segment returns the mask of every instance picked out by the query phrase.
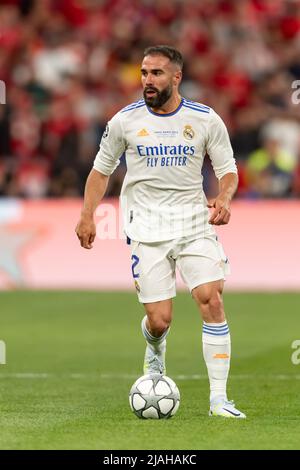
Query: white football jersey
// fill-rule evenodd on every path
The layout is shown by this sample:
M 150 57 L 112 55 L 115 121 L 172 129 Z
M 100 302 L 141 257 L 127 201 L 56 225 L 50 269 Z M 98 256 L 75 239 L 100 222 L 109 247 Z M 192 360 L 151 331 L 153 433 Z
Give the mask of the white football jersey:
M 126 235 L 133 240 L 144 242 L 158 242 L 186 236 L 205 236 L 214 233 L 214 227 L 208 224 L 209 214 L 206 197 L 203 191 L 201 171 L 205 154 L 209 155 L 218 180 L 228 173 L 237 173 L 235 161 L 227 130 L 221 118 L 212 109 L 207 106 L 182 98 L 180 105 L 174 112 L 167 114 L 157 114 L 147 107 L 144 99 L 129 105 L 116 114 L 109 122 L 101 140 L 100 147 L 94 162 L 94 168 L 105 175 L 111 175 L 118 165 L 120 156 L 125 152 L 127 169 L 121 192 L 121 204 Z

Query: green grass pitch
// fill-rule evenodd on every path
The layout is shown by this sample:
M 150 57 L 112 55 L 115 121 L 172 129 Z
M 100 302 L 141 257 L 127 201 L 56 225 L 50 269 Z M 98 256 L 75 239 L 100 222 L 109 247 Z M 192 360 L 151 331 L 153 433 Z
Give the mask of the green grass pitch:
M 208 449 L 300 449 L 300 406 L 299 401 L 300 367 L 291 363 L 292 341 L 300 339 L 299 318 L 300 294 L 285 293 L 281 294 L 225 293 L 225 305 L 232 338 L 232 361 L 227 393 L 248 416 L 246 420 L 230 420 L 208 417 L 208 382 L 202 355 L 200 315 L 188 293 L 180 293 L 174 301 L 174 319 L 168 339 L 167 374 L 175 380 L 181 392 L 181 404 L 177 416 L 167 421 L 138 420 L 129 409 L 128 392 L 135 379 L 141 375 L 145 343 L 140 331 L 140 326 L 143 310 L 133 293 L 67 292 L 45 292 L 17 291 L 1 293 L 1 340 L 5 341 L 7 350 L 7 365 L 0 365 L 0 449 Z

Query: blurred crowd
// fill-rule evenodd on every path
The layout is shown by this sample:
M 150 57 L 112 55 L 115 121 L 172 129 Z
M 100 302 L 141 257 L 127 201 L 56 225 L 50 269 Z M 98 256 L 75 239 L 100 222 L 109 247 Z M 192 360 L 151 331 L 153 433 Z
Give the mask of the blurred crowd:
M 202 102 L 214 108 L 223 118 L 228 128 L 239 169 L 240 179 L 238 195 L 244 198 L 300 197 L 300 0 L 0 0 L 0 80 L 6 84 L 6 104 L 0 104 L 0 196 L 35 198 L 44 197 L 70 197 L 82 195 L 86 178 L 91 168 L 107 120 L 121 108 L 141 97 L 140 64 L 144 48 L 150 45 L 169 44 L 178 48 L 184 56 L 185 64 L 181 94 L 187 98 Z M 124 160 L 109 181 L 108 195 L 118 195 L 126 168 Z M 209 197 L 216 193 L 216 180 L 212 172 L 210 162 L 207 158 L 204 167 L 205 189 Z

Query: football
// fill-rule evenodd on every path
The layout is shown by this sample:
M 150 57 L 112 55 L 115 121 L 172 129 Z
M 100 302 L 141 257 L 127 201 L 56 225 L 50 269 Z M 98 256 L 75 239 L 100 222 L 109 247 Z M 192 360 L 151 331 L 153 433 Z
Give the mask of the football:
M 180 394 L 177 386 L 171 378 L 160 374 L 154 374 L 152 375 L 145 375 L 139 378 L 132 386 L 129 395 L 129 401 L 131 409 L 138 418 L 145 419 L 165 419 L 174 416 L 178 409 L 180 404 Z

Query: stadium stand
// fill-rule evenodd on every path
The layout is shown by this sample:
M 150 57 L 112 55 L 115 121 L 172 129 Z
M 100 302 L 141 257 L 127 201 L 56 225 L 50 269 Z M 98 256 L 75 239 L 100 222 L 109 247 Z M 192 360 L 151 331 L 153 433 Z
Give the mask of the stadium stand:
M 152 0 L 2 0 L 0 8 L 0 79 L 6 84 L 7 94 L 6 105 L 0 105 L 0 196 L 29 198 L 82 196 L 85 179 L 93 162 L 106 121 L 119 109 L 140 97 L 140 62 L 144 48 L 153 44 L 170 44 L 180 49 L 185 57 L 184 79 L 181 89 L 184 96 L 211 106 L 221 115 L 229 129 L 240 175 L 239 198 L 294 198 L 300 196 L 300 95 L 297 90 L 300 86 L 300 32 L 300 2 L 296 0 L 242 0 L 238 1 L 214 0 Z M 119 193 L 125 169 L 124 160 L 111 179 L 107 195 L 113 196 Z M 209 196 L 215 193 L 216 182 L 208 160 L 203 170 L 207 176 L 206 191 Z

